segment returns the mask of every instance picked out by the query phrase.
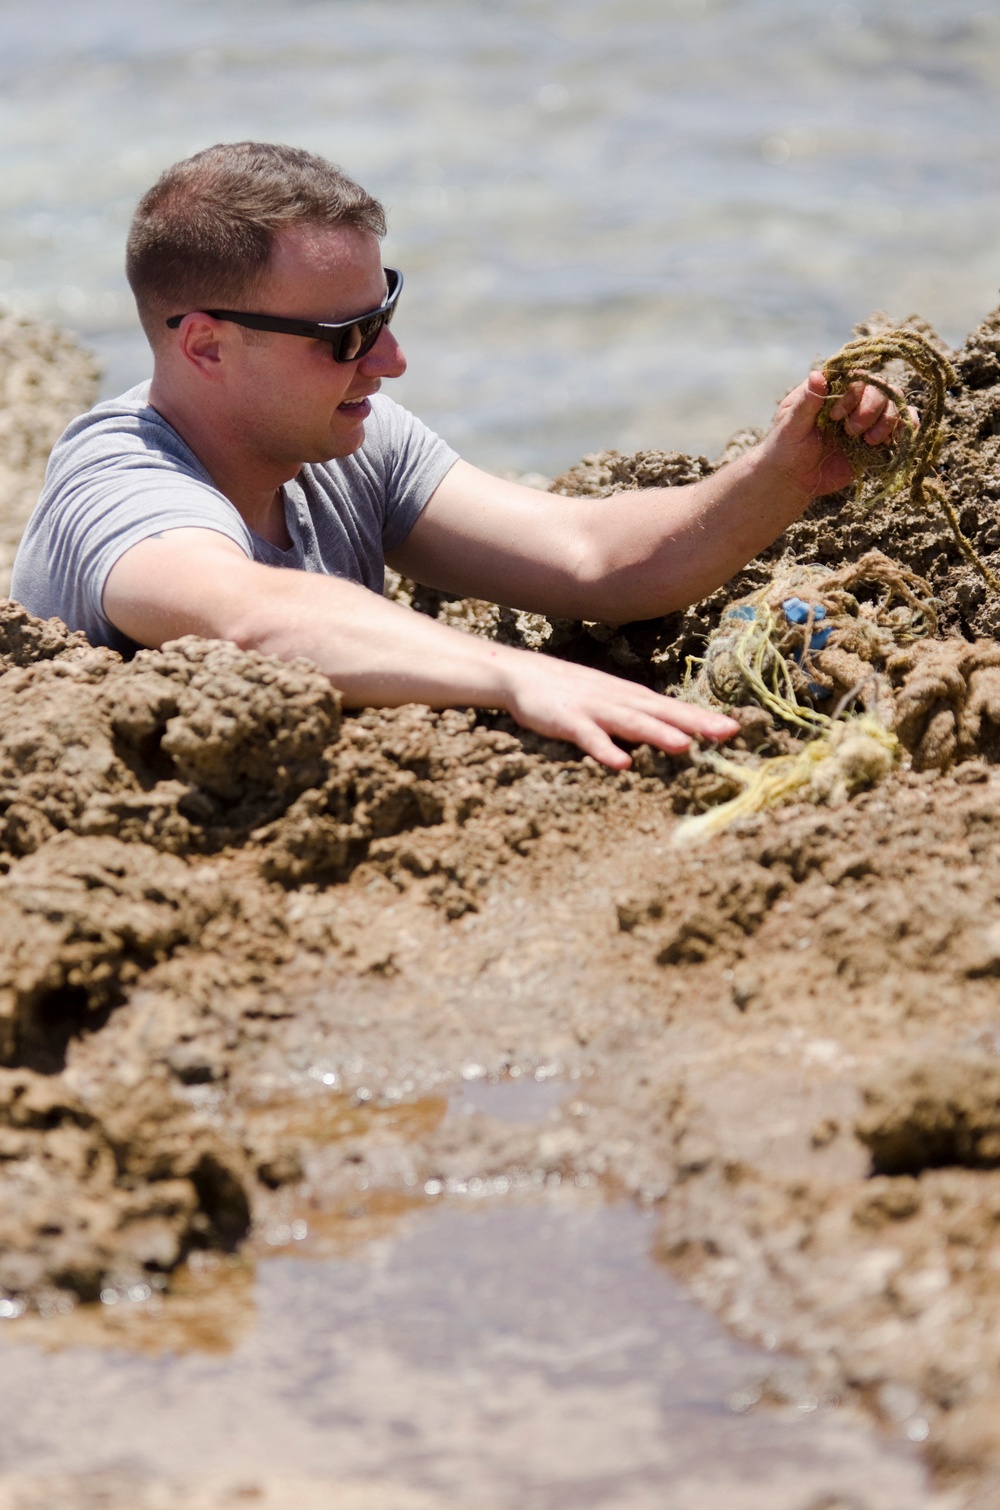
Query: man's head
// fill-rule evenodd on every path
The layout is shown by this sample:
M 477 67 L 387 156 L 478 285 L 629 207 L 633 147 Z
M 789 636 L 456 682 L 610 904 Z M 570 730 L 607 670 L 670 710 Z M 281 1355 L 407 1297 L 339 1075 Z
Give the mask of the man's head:
M 387 324 L 381 322 L 373 345 L 354 359 L 343 358 L 338 345 L 310 334 L 251 329 L 211 312 L 220 310 L 274 316 L 315 324 L 350 325 L 382 308 L 390 289 L 378 242 L 386 226 L 379 202 L 325 161 L 300 150 L 266 144 L 245 143 L 213 147 L 168 170 L 139 204 L 129 238 L 128 272 L 155 358 L 149 400 L 190 444 L 217 480 L 228 468 L 256 478 L 290 479 L 302 465 L 350 455 L 363 444 L 370 399 L 383 381 L 405 372 L 405 358 Z
M 303 150 L 275 144 L 246 142 L 213 146 L 167 169 L 141 200 L 134 215 L 127 244 L 126 270 L 144 329 L 154 349 L 164 341 L 168 316 L 205 307 L 253 308 L 253 297 L 267 279 L 278 235 L 297 226 L 365 231 L 379 238 L 386 233 L 384 210 L 377 200 L 331 164 Z

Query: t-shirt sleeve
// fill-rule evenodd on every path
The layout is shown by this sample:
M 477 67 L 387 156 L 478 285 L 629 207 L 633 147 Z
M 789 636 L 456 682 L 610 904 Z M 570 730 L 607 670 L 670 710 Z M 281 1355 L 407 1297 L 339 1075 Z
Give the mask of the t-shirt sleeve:
M 202 481 L 175 457 L 149 449 L 110 456 L 106 440 L 95 432 L 73 450 L 72 463 L 62 471 L 58 455 L 53 457 L 39 510 L 32 522 L 32 539 L 25 541 L 16 566 L 27 606 L 44 596 L 48 612 L 62 618 L 70 627 L 82 629 L 94 642 L 115 643 L 116 636 L 103 611 L 103 592 L 112 568 L 128 550 L 145 539 L 178 528 L 203 528 L 226 536 L 252 558 L 252 536 L 234 507 L 207 481 Z
M 393 401 L 382 398 L 377 441 L 381 450 L 385 481 L 385 508 L 382 534 L 383 548 L 388 554 L 404 541 L 433 493 L 459 457 L 453 449 L 423 422 Z

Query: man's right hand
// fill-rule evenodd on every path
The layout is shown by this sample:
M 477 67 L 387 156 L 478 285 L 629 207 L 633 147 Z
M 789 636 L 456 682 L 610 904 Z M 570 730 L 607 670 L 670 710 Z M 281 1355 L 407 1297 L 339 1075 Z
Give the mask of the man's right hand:
M 674 698 L 662 696 L 641 685 L 581 665 L 516 650 L 509 668 L 511 683 L 507 710 L 524 726 L 549 737 L 570 741 L 610 768 L 624 771 L 632 762 L 628 754 L 613 741 L 615 737 L 634 743 L 645 743 L 670 754 L 680 754 L 690 747 L 692 735 L 720 742 L 733 736 L 741 727 L 735 720 Z

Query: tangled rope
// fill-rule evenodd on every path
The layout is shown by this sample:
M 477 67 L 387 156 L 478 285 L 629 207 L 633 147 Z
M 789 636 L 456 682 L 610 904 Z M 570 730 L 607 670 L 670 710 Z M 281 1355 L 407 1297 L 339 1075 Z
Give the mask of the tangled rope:
M 831 716 L 813 706 L 831 695 L 839 679 L 829 673 L 835 668 L 844 691 L 854 683 L 872 682 L 868 703 L 878 702 L 876 678 L 891 654 L 914 640 L 935 634 L 937 621 L 932 590 L 926 581 L 880 552 L 874 551 L 835 571 L 821 566 L 785 565 L 766 586 L 727 607 L 701 658 L 690 658 L 684 692 L 698 701 L 734 706 L 754 702 L 791 727 L 807 732 L 828 729 Z
M 958 381 L 952 365 L 921 333 L 903 328 L 892 328 L 852 340 L 825 363 L 823 370 L 829 386 L 829 396 L 819 417 L 820 428 L 840 427 L 837 439 L 852 465 L 859 499 L 871 507 L 906 489 L 916 508 L 927 511 L 929 498 L 941 508 L 962 553 L 995 593 L 1000 594 L 1000 580 L 986 565 L 960 527 L 958 516 L 939 480 L 931 475 L 944 444 L 944 423 L 947 388 Z M 901 420 L 892 446 L 870 446 L 829 418 L 835 400 L 855 381 L 872 385 L 896 404 Z M 923 417 L 918 425 L 901 391 L 879 373 L 892 362 L 902 362 L 911 368 L 926 386 Z
M 690 660 L 685 692 L 699 701 L 732 707 L 753 702 L 807 738 L 804 747 L 792 754 L 776 756 L 755 766 L 744 766 L 713 751 L 702 752 L 699 762 L 744 788 L 736 797 L 676 825 L 673 842 L 681 846 L 716 833 L 738 819 L 774 807 L 798 796 L 817 803 L 835 802 L 881 779 L 902 755 L 902 747 L 888 726 L 891 694 L 882 670 L 893 651 L 935 632 L 937 620 L 931 588 L 923 579 L 876 550 L 836 571 L 824 567 L 789 565 L 763 588 L 727 608 L 700 661 Z M 830 661 L 847 689 L 831 714 L 813 704 L 833 694 Z M 859 714 L 846 711 L 859 697 L 866 705 Z

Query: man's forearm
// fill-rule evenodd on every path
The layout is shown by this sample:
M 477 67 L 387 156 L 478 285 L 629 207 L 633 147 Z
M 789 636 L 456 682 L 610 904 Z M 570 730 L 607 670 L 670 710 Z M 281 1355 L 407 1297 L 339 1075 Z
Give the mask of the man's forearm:
M 700 600 L 725 582 L 770 543 L 802 513 L 811 498 L 810 490 L 783 474 L 763 448 L 758 446 L 704 481 L 674 489 L 644 489 L 593 502 L 593 517 L 586 526 L 591 539 L 591 580 L 585 588 L 589 617 L 612 623 L 656 617 Z
M 231 623 L 225 635 L 244 647 L 285 658 L 306 655 L 331 677 L 348 707 L 400 705 L 412 701 L 438 708 L 467 705 L 503 708 L 522 724 L 550 737 L 575 742 L 590 755 L 620 770 L 628 767 L 631 758 L 614 743 L 614 735 L 634 743 L 646 742 L 673 754 L 687 749 L 691 734 L 714 740 L 729 738 L 739 726 L 725 716 L 660 696 L 645 687 L 588 668 L 466 635 L 372 594 L 366 589 L 340 580 L 280 572 L 281 581 L 238 622 Z
M 427 585 L 556 616 L 617 622 L 656 617 L 699 600 L 722 585 L 797 519 L 812 498 L 839 490 L 852 481 L 851 465 L 831 433 L 817 424 L 828 394 L 824 376 L 817 371 L 780 403 L 772 429 L 758 446 L 705 480 L 689 486 L 621 492 L 605 499 L 545 497 L 459 462 L 444 479 L 403 545 L 394 552 L 390 564 Z M 896 422 L 895 410 L 880 391 L 857 383 L 831 406 L 830 420 L 842 418 L 837 406 L 854 407 L 844 423 L 874 446 L 890 439 Z
M 395 705 L 418 700 L 440 708 L 455 704 L 509 707 L 510 648 L 459 633 L 389 601 L 358 584 L 336 577 L 266 566 L 249 560 L 226 538 L 198 529 L 177 529 L 135 545 L 112 569 L 104 592 L 104 609 L 114 626 L 140 644 L 152 647 L 189 633 L 216 638 L 280 658 L 308 657 L 330 677 L 349 706 Z
M 685 489 L 623 495 L 606 502 L 627 512 L 617 525 L 611 512 L 592 521 L 593 616 L 612 622 L 656 616 L 698 600 L 724 583 L 799 517 L 812 499 L 836 492 L 853 481 L 852 466 L 832 431 L 818 424 L 829 392 L 825 376 L 816 370 L 780 403 L 772 428 L 760 444 L 706 480 Z M 895 406 L 876 388 L 857 381 L 831 403 L 828 419 L 875 447 L 890 441 L 899 421 Z
M 435 707 L 480 705 L 507 709 L 510 702 L 511 648 L 456 631 L 380 597 L 356 583 L 299 572 L 275 571 L 267 583 L 268 591 L 218 626 L 220 635 L 246 648 L 284 658 L 306 656 L 331 678 L 349 707 L 394 706 L 417 701 Z

